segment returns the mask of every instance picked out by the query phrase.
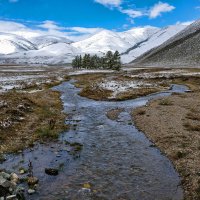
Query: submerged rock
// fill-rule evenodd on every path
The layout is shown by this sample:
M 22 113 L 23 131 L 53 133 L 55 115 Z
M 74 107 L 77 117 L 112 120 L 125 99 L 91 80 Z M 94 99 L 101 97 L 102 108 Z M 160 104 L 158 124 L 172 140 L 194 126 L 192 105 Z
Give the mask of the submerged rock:
M 4 155 L 0 154 L 0 164 L 1 164 L 6 161 L 6 157 L 5 159 Z M 2 126 L 2 122 L 0 122 L 0 128 Z
M 45 171 L 46 174 L 53 176 L 57 176 L 59 172 L 59 170 L 58 169 L 50 168 L 46 168 Z
M 0 177 L 4 177 L 2 178 L 9 180 L 11 177 L 11 175 L 5 172 L 0 172 Z
M 25 200 L 24 193 L 24 188 L 20 187 L 17 187 L 17 183 L 19 182 L 19 178 L 17 174 L 13 173 L 10 174 L 6 172 L 2 171 L 1 173 L 0 171 L 0 200 L 2 199 L 17 200 Z
M 28 194 L 32 195 L 33 194 L 36 192 L 34 189 L 28 189 Z
M 28 185 L 32 186 L 36 185 L 39 181 L 40 180 L 36 177 L 28 177 L 27 181 Z
M 19 180 L 19 178 L 17 174 L 13 173 L 11 174 L 11 178 L 10 178 L 13 183 L 17 183 Z

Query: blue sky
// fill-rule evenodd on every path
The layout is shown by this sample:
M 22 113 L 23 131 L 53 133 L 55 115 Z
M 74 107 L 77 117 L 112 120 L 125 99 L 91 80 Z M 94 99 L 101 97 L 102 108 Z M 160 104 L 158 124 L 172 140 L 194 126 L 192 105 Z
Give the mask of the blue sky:
M 12 21 L 23 24 L 32 29 L 48 29 L 59 31 L 66 31 L 66 26 L 69 31 L 74 31 L 73 27 L 96 28 L 102 28 L 120 31 L 132 28 L 132 27 L 148 25 L 162 27 L 180 22 L 192 21 L 200 18 L 200 0 L 123 0 L 0 0 L 0 19 L 3 21 Z M 94 32 L 96 29 L 88 29 L 88 32 Z M 83 28 L 80 33 L 85 31 Z

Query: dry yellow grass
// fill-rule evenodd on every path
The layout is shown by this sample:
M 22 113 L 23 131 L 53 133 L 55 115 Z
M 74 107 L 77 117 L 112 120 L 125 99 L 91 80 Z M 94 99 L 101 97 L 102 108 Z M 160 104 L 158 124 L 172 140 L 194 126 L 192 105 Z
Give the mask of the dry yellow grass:
M 200 102 L 199 103 L 200 96 L 200 92 L 194 92 L 181 95 L 173 95 L 170 97 L 166 97 L 167 102 L 174 102 L 166 105 L 166 107 L 159 103 L 165 99 L 157 100 L 150 102 L 148 106 L 146 107 L 139 108 L 133 111 L 133 115 L 135 122 L 136 126 L 142 131 L 154 142 L 156 146 L 160 148 L 162 152 L 166 154 L 173 163 L 177 170 L 180 174 L 182 178 L 182 182 L 185 193 L 185 200 L 199 200 L 200 198 L 200 133 L 199 135 L 200 127 L 200 108 L 199 110 Z M 145 114 L 139 115 L 141 108 Z
M 50 90 L 43 90 L 45 91 L 37 92 L 32 94 L 26 93 L 21 93 L 13 91 L 6 93 L 0 95 L 1 100 L 7 103 L 7 105 L 0 109 L 0 122 L 8 122 L 11 124 L 7 127 L 0 126 L 0 153 L 15 152 L 22 149 L 26 148 L 31 145 L 38 140 L 45 140 L 54 139 L 58 137 L 59 133 L 67 128 L 64 123 L 65 115 L 62 111 L 63 109 L 61 100 L 59 92 L 54 91 Z
M 84 74 L 86 75 L 81 75 L 72 77 L 77 81 L 73 84 L 77 87 L 81 88 L 80 94 L 81 96 L 96 100 L 115 101 L 120 101 L 137 98 L 143 96 L 160 91 L 166 89 L 166 84 L 164 88 L 161 84 L 161 86 L 156 88 L 156 87 L 149 88 L 145 87 L 130 89 L 124 92 L 122 92 L 118 94 L 114 97 L 112 95 L 113 91 L 106 89 L 104 89 L 98 86 L 99 84 L 100 83 L 106 80 L 121 81 L 119 82 L 128 81 L 132 81 L 137 79 L 126 76 L 122 74 L 111 74 L 113 75 L 107 74 Z M 152 79 L 151 82 L 153 82 Z
M 135 88 L 135 89 L 124 92 L 119 93 L 114 100 L 122 101 L 124 100 L 133 99 L 144 96 L 160 91 L 160 89 L 156 88 Z

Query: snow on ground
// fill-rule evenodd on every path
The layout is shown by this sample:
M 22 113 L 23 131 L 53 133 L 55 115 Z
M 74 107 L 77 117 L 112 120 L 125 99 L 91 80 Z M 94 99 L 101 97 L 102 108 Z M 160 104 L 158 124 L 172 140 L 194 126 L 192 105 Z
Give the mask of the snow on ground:
M 32 85 L 33 83 L 38 85 L 47 81 L 48 76 L 42 75 L 21 75 L 17 74 L 19 75 L 6 76 L 0 77 L 0 92 L 3 92 L 8 91 L 14 89 L 21 89 L 26 85 Z
M 110 81 L 106 80 L 106 81 L 99 84 L 98 86 L 103 89 L 108 90 L 114 91 L 113 92 L 112 97 L 110 98 L 114 98 L 120 93 L 125 92 L 133 89 L 142 88 L 149 88 L 157 86 L 155 84 L 145 83 L 141 81 L 142 82 L 136 81 L 112 81 L 114 80 Z
M 9 65 L 7 66 L 0 66 L 0 92 L 4 92 L 8 91 L 12 89 L 23 90 L 25 90 L 29 92 L 33 90 L 33 93 L 36 88 L 37 88 L 41 89 L 44 85 L 49 83 L 50 84 L 54 82 L 61 81 L 63 80 L 70 70 L 67 66 L 50 66 L 46 67 L 42 66 L 43 67 L 36 66 L 38 67 L 32 66 L 15 66 Z
M 4 70 L 0 70 L 2 72 L 41 72 L 46 71 L 41 69 L 36 70 L 38 69 L 7 69 L 9 70 L 5 69 Z
M 200 75 L 200 72 L 192 72 L 188 73 L 183 73 L 183 76 L 195 76 L 198 75 L 196 76 Z
M 155 72 L 147 72 L 133 75 L 129 75 L 130 77 L 137 78 L 151 79 L 156 78 L 169 78 L 183 76 L 199 76 L 200 74 L 200 72 L 188 72 L 187 70 L 183 70 L 182 69 L 178 70 L 170 70 Z
M 135 68 L 131 67 L 133 68 L 122 68 L 123 71 L 128 71 L 126 72 L 131 71 L 133 71 L 136 70 L 134 71 L 138 70 L 142 70 L 147 68 Z
M 80 70 L 78 71 L 71 72 L 67 75 L 78 75 L 85 74 L 100 73 L 112 73 L 115 71 L 113 70 Z
M 12 76 L 0 77 L 0 82 L 16 81 L 21 81 L 29 79 L 43 78 L 48 76 L 42 75 L 23 75 L 25 76 L 22 75 L 20 76 Z

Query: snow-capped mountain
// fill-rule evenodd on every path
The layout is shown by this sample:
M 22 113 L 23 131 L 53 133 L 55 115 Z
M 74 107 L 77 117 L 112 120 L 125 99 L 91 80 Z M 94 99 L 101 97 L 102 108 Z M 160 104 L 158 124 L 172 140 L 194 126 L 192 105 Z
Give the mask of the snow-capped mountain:
M 134 44 L 131 48 L 127 49 L 126 51 L 122 53 L 122 62 L 124 63 L 128 63 L 132 61 L 141 55 L 149 50 L 154 48 L 158 46 L 166 41 L 187 27 L 184 25 L 179 24 L 177 25 L 170 26 L 160 29 L 156 29 L 158 30 L 154 33 L 146 37 L 142 38 L 141 39 L 138 43 Z
M 120 38 L 119 34 L 108 30 L 104 30 L 94 35 L 89 38 L 82 41 L 81 41 L 71 44 L 75 47 L 81 50 L 81 52 L 85 53 L 100 54 L 104 53 L 110 50 L 114 50 L 115 49 L 120 51 L 121 52 L 126 49 L 128 45 L 129 47 L 129 43 L 124 40 L 121 38 Z
M 127 31 L 121 32 L 119 34 L 122 39 L 129 42 L 131 47 L 135 44 L 139 43 L 139 42 L 144 40 L 154 34 L 159 30 L 160 30 L 159 28 L 150 26 L 144 26 L 146 27 L 141 27 L 133 28 Z
M 18 52 L 22 52 L 32 50 L 36 50 L 37 48 L 38 47 L 31 42 L 22 37 L 12 34 L 4 33 L 0 33 L 0 54 L 9 54 Z
M 72 46 L 73 46 L 81 50 L 81 52 L 85 53 L 96 54 L 101 54 L 105 53 L 110 50 L 113 51 L 117 50 L 121 53 L 125 51 L 132 46 L 137 43 L 149 37 L 153 34 L 160 29 L 153 27 L 146 27 L 144 28 L 137 28 L 124 32 L 116 32 L 112 31 L 104 30 L 86 39 L 72 44 Z
M 77 49 L 69 44 L 65 43 L 57 43 L 55 44 L 49 45 L 37 50 L 32 50 L 24 52 L 19 52 L 14 54 L 6 55 L 5 55 L 0 58 L 1 62 L 6 63 L 14 63 L 18 64 L 22 63 L 29 64 L 59 64 L 70 63 L 74 57 L 75 55 L 79 55 L 80 53 Z
M 62 37 L 51 35 L 41 35 L 33 37 L 24 37 L 13 34 L 4 33 L 0 33 L 0 54 L 0 63 L 6 63 L 27 64 L 32 63 L 51 64 L 70 63 L 75 56 L 78 55 L 88 53 L 101 55 L 105 54 L 108 50 L 114 51 L 118 50 L 121 54 L 123 64 L 124 63 L 128 63 L 149 50 L 156 47 L 175 35 L 184 29 L 186 25 L 177 24 L 177 25 L 167 27 L 162 29 L 150 26 L 134 28 L 130 30 L 122 32 L 118 32 L 106 30 L 102 30 L 86 39 L 76 42 L 72 42 L 66 37 Z
M 152 49 L 139 57 L 135 60 L 132 62 L 136 65 L 145 66 L 157 66 L 161 67 L 165 66 L 182 67 L 200 66 L 200 20 L 198 20 L 173 37 L 172 37 L 168 40 L 156 48 Z
M 61 43 L 65 43 L 69 44 L 73 42 L 72 41 L 64 37 L 60 37 L 51 35 L 44 35 L 36 37 L 35 37 L 31 39 L 32 42 L 37 45 L 38 49 L 40 49 L 44 47 L 49 46 L 53 44 Z

